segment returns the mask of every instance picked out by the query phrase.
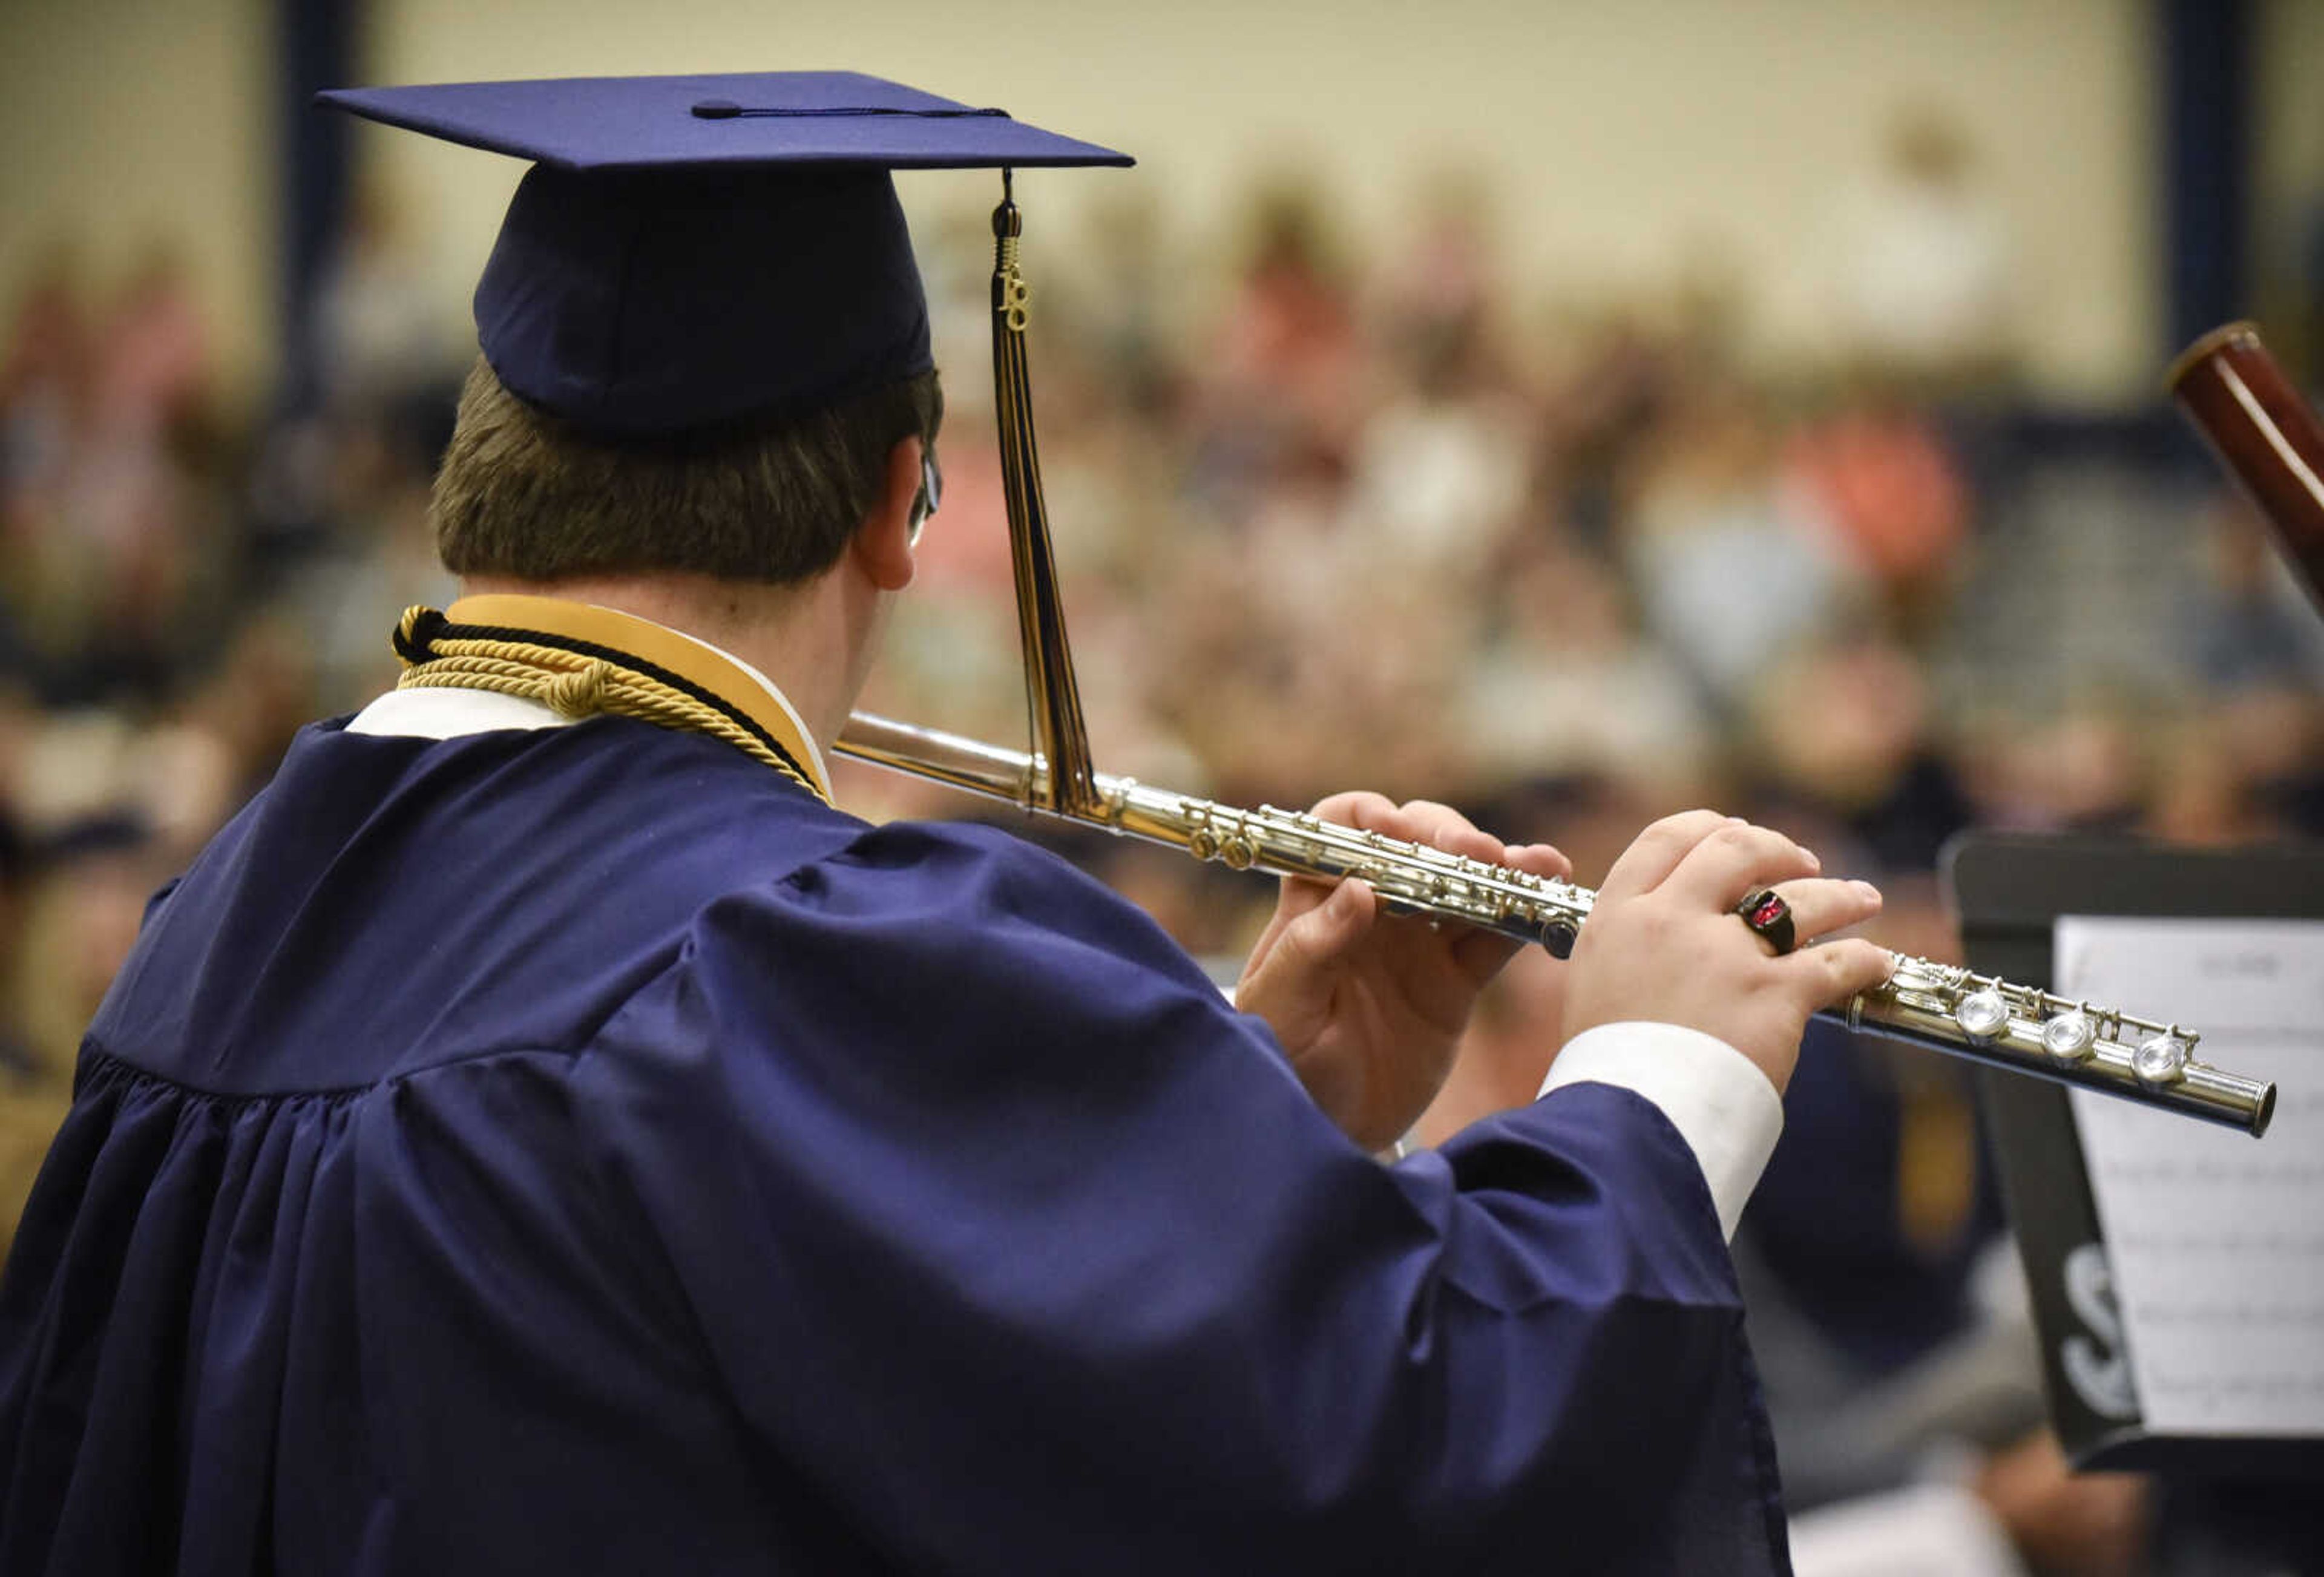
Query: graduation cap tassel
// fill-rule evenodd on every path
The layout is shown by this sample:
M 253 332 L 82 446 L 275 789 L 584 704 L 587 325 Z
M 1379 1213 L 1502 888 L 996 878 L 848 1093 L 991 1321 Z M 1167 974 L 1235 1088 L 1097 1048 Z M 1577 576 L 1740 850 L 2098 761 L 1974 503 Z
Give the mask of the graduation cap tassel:
M 1065 816 L 1087 816 L 1102 810 L 1071 656 L 1041 483 L 1025 339 L 1030 292 L 1019 266 L 1022 217 L 1013 200 L 1013 171 L 1003 169 L 1004 196 L 992 213 L 995 254 L 991 300 L 996 413 L 1004 492 L 1009 521 L 1035 769 L 1030 788 L 1033 807 Z

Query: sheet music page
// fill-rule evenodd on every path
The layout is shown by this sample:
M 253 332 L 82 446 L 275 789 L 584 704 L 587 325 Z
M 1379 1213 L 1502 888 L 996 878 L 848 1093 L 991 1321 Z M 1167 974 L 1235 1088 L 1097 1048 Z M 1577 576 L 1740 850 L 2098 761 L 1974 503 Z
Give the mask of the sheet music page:
M 2324 1434 L 2324 922 L 2061 917 L 2054 929 L 2057 992 L 2153 1019 L 2173 1020 L 2201 1035 L 2197 1058 L 2279 1085 L 2274 1121 L 2263 1139 L 2078 1089 L 2070 1093 L 2124 1323 L 2132 1377 L 2151 1433 L 2195 1434 Z

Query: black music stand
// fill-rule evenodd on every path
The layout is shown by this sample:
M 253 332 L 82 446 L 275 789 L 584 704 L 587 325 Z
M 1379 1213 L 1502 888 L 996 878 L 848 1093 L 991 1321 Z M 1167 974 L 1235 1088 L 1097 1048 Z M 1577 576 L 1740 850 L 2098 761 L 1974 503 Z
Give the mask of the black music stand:
M 2134 1397 L 2121 1396 L 2104 1412 L 2089 1401 L 2090 1368 L 2104 1364 L 2120 1339 L 2084 1315 L 2093 1305 L 2090 1245 L 2105 1245 L 2070 1102 L 2065 1087 L 1981 1068 L 1975 1074 L 2010 1218 L 2030 1286 L 2052 1424 L 2077 1468 L 2158 1471 L 2212 1480 L 2324 1478 L 2324 1437 L 2223 1436 L 2149 1432 Z M 2324 845 L 2283 844 L 2256 851 L 2208 852 L 2163 849 L 2131 839 L 1972 834 L 1955 839 L 1941 858 L 1944 881 L 1960 919 L 1967 960 L 1972 969 L 2047 989 L 2053 978 L 2052 928 L 2060 915 L 2266 919 L 2324 919 Z M 2080 1366 L 2084 1384 L 2076 1385 L 2069 1366 Z

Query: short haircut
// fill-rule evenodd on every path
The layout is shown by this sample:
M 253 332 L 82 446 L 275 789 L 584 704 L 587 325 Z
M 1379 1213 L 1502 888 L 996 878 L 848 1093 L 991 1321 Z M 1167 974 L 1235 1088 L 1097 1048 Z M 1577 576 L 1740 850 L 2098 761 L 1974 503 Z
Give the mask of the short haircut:
M 429 513 L 444 566 L 461 576 L 491 575 L 541 582 L 653 571 L 696 573 L 726 580 L 786 585 L 810 579 L 835 563 L 881 494 L 893 446 L 912 436 L 932 447 L 942 418 L 942 390 L 933 371 L 799 415 L 634 440 L 590 436 L 512 394 L 481 357 L 464 384 L 455 430 L 435 481 Z

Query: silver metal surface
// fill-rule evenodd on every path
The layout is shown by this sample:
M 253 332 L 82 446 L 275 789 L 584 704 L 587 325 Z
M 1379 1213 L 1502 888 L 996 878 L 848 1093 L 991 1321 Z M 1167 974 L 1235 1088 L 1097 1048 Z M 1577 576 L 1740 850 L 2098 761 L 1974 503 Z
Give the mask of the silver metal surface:
M 1097 803 L 1087 814 L 1053 808 L 1040 758 L 945 733 L 856 712 L 837 743 L 840 753 L 1048 815 L 1174 846 L 1238 870 L 1325 881 L 1361 876 L 1391 910 L 1455 920 L 1566 954 L 1596 899 L 1592 890 L 1268 807 L 1247 810 L 1101 773 L 1092 774 Z M 1899 954 L 1892 979 L 1831 1015 L 1856 1028 L 1996 1066 L 2098 1091 L 2259 1135 L 2272 1118 L 2275 1087 L 2194 1060 L 2195 1032 L 1922 958 Z M 2144 1050 L 2160 1039 L 2177 1049 Z

